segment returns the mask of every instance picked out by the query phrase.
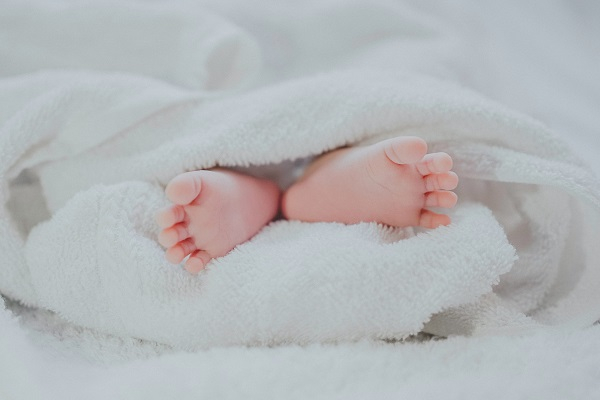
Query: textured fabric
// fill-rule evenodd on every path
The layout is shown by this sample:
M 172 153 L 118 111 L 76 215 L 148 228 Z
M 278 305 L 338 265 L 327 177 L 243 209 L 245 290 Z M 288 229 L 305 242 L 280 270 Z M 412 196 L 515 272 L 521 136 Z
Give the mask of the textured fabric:
M 587 291 L 586 284 L 598 281 L 598 271 L 586 259 L 598 249 L 573 247 L 568 240 L 585 228 L 585 222 L 576 223 L 582 202 L 598 210 L 600 197 L 593 177 L 542 124 L 451 83 L 410 72 L 355 68 L 297 79 L 236 94 L 211 95 L 205 92 L 184 90 L 147 77 L 128 74 L 43 72 L 2 80 L 2 102 L 9 105 L 14 97 L 22 106 L 6 117 L 1 136 L 4 184 L 16 207 L 9 207 L 2 228 L 11 239 L 2 243 L 3 259 L 19 261 L 3 264 L 3 292 L 14 298 L 58 312 L 72 322 L 109 333 L 149 339 L 185 349 L 230 344 L 308 342 L 390 337 L 401 338 L 419 332 L 434 314 L 450 310 L 434 318 L 428 329 L 438 334 L 463 333 L 519 325 L 566 322 L 600 306 L 600 296 Z M 304 158 L 341 146 L 375 141 L 395 135 L 419 135 L 428 141 L 432 150 L 445 150 L 453 156 L 457 173 L 461 176 L 460 201 L 451 226 L 413 236 L 412 229 L 391 230 L 373 225 L 308 224 L 289 221 L 277 222 L 208 267 L 207 271 L 195 277 L 167 264 L 156 240 L 155 211 L 166 204 L 161 187 L 182 171 L 219 166 L 248 167 Z M 31 228 L 16 226 L 30 207 L 18 209 L 31 198 L 43 199 L 50 216 L 47 221 L 30 221 Z M 513 312 L 512 319 L 484 311 L 493 306 L 477 298 L 494 290 L 502 306 Z M 565 291 L 559 279 L 583 277 Z M 10 181 L 27 170 L 30 180 Z M 130 18 L 124 9 L 122 19 Z
M 505 88 L 498 78 L 499 58 L 479 65 L 474 42 L 487 49 L 484 36 L 472 31 L 466 46 L 447 26 L 458 9 L 435 4 L 440 21 L 397 2 L 318 2 L 290 5 L 225 2 L 167 5 L 98 3 L 92 8 L 68 4 L 4 2 L 0 12 L 0 231 L 0 293 L 32 308 L 8 302 L 7 307 L 20 317 L 21 328 L 7 310 L 0 313 L 1 389 L 39 399 L 36 387 L 61 387 L 58 398 L 85 396 L 134 398 L 127 384 L 148 389 L 147 398 L 165 398 L 159 387 L 176 375 L 180 386 L 168 395 L 227 392 L 230 398 L 240 398 L 248 387 L 210 378 L 212 369 L 239 382 L 264 357 L 255 373 L 264 380 L 252 389 L 256 398 L 267 398 L 297 384 L 301 398 L 321 393 L 314 375 L 338 370 L 340 392 L 433 393 L 459 399 L 474 375 L 484 376 L 471 394 L 495 398 L 513 382 L 522 384 L 512 389 L 527 394 L 525 378 L 554 362 L 544 381 L 565 382 L 560 368 L 577 363 L 566 351 L 580 349 L 578 383 L 566 397 L 593 397 L 588 389 L 598 362 L 588 348 L 574 345 L 580 339 L 591 346 L 595 329 L 575 333 L 564 353 L 554 349 L 561 341 L 552 330 L 589 327 L 600 315 L 598 252 L 600 194 L 595 176 L 547 126 L 465 87 L 469 86 L 527 112 L 527 95 L 516 95 L 522 102 L 509 102 L 508 94 L 536 79 L 516 73 Z M 261 176 L 274 168 L 282 182 L 290 181 L 295 162 L 337 147 L 370 143 L 396 135 L 419 135 L 428 141 L 431 151 L 448 151 L 461 179 L 452 226 L 426 232 L 364 224 L 350 226 L 277 221 L 194 277 L 166 263 L 156 241 L 155 210 L 166 204 L 162 188 L 176 173 L 218 165 L 241 168 Z M 420 347 L 341 343 L 359 339 L 399 339 L 423 330 L 440 335 L 509 335 L 541 330 L 529 338 L 457 338 Z M 78 354 L 88 360 L 109 364 L 200 348 L 212 348 L 194 355 L 178 354 L 104 370 L 46 361 Z M 219 349 L 223 345 L 292 345 L 311 343 L 309 347 Z M 39 357 L 24 333 L 35 343 L 61 350 Z M 75 373 L 81 384 L 61 386 L 59 373 Z M 375 378 L 362 382 L 355 378 L 366 364 Z M 154 38 L 155 50 L 144 52 L 138 38 Z M 514 360 L 526 353 L 536 362 L 515 367 Z M 399 362 L 412 368 L 397 375 L 386 373 Z M 423 387 L 432 372 L 442 385 Z M 321 386 L 322 393 L 335 394 L 335 388 Z M 351 361 L 329 369 L 341 357 Z M 271 363 L 283 366 L 269 376 Z M 544 398 L 563 393 L 547 389 Z M 527 114 L 542 115 L 532 105 Z M 442 365 L 452 359 L 452 371 Z

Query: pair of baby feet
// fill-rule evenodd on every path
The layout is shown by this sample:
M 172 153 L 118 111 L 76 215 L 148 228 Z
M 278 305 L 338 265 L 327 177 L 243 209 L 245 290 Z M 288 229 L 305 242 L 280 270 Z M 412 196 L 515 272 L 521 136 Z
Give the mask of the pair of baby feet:
M 310 222 L 337 222 L 351 224 L 362 222 L 376 222 L 397 227 L 420 226 L 428 229 L 451 223 L 449 216 L 431 211 L 427 207 L 453 208 L 457 201 L 457 195 L 451 191 L 458 185 L 458 176 L 451 171 L 453 159 L 446 153 L 427 153 L 427 143 L 418 137 L 396 137 L 369 146 L 338 149 L 321 156 L 309 166 L 303 176 L 282 195 L 275 183 L 224 169 L 201 170 L 183 173 L 174 178 L 166 188 L 166 195 L 173 205 L 157 212 L 156 220 L 162 229 L 158 242 L 165 247 L 167 260 L 177 265 L 187 258 L 185 269 L 192 273 L 200 272 L 212 258 L 224 256 L 237 245 L 248 240 L 275 217 L 280 207 L 285 218 Z

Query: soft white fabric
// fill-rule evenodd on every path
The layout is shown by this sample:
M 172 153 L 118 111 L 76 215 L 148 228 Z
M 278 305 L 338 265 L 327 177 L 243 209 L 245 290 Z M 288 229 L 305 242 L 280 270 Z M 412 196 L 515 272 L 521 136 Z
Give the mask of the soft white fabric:
M 303 342 L 371 337 L 401 337 L 418 332 L 431 315 L 446 308 L 474 301 L 513 266 L 514 252 L 497 222 L 480 206 L 461 205 L 454 226 L 403 240 L 411 230 L 397 230 L 390 239 L 387 229 L 367 224 L 351 227 L 333 224 L 310 224 L 281 221 L 210 266 L 208 272 L 195 277 L 167 264 L 155 239 L 157 231 L 152 215 L 165 203 L 162 187 L 141 180 L 163 182 L 183 170 L 222 165 L 241 165 L 278 162 L 285 158 L 302 157 L 362 139 L 366 132 L 401 132 L 407 120 L 424 127 L 446 116 L 432 118 L 428 101 L 453 101 L 434 97 L 440 83 L 423 78 L 352 71 L 308 79 L 206 104 L 196 99 L 152 116 L 90 150 L 81 152 L 81 135 L 74 137 L 59 133 L 48 141 L 48 148 L 70 153 L 36 168 L 40 181 L 52 218 L 32 228 L 25 245 L 26 262 L 39 304 L 83 325 L 108 332 L 160 341 L 182 348 L 204 347 L 221 344 Z M 99 80 L 108 90 L 94 89 L 94 76 L 69 76 L 69 81 L 83 96 L 72 100 L 78 108 L 99 109 L 96 97 L 109 97 L 111 110 L 124 102 L 130 85 L 151 83 L 123 76 Z M 457 108 L 446 124 L 461 126 L 467 113 Z M 143 96 L 141 101 L 171 98 L 176 94 L 160 92 Z M 238 119 L 219 117 L 219 113 L 238 109 Z M 301 113 L 297 104 L 316 97 Z M 129 118 L 136 116 L 121 105 L 117 110 Z M 417 94 L 428 94 L 420 103 L 408 100 Z M 41 160 L 57 156 L 45 154 L 38 148 L 36 155 Z M 472 124 L 486 124 L 485 117 L 470 118 Z M 8 172 L 17 175 L 20 171 L 18 163 Z M 144 86 L 132 90 L 140 99 Z M 409 113 L 402 110 L 408 104 L 417 109 Z M 20 135 L 20 128 L 3 136 Z M 477 97 L 465 109 L 476 107 Z M 388 109 L 395 106 L 399 111 L 391 115 Z M 205 135 L 195 133 L 204 125 Z M 388 85 L 399 80 L 399 88 Z M 361 110 L 369 110 L 368 119 Z M 102 130 L 101 122 L 94 129 Z
M 33 4 L 35 18 L 52 46 L 77 49 L 77 37 L 65 34 L 52 43 L 52 32 L 68 32 L 65 26 L 86 27 L 86 37 L 100 36 L 109 21 L 124 40 L 98 43 L 98 52 L 111 56 L 141 51 L 126 39 L 127 28 L 137 21 L 137 30 L 185 25 L 162 22 L 162 14 L 191 24 L 187 34 L 165 32 L 164 47 L 182 53 L 167 59 L 159 51 L 144 55 L 157 69 L 140 68 L 135 57 L 97 63 L 95 52 L 67 51 L 56 65 L 47 55 L 61 49 L 45 46 L 29 52 L 23 43 L 36 42 L 40 36 L 18 34 L 23 24 L 2 24 L 3 37 L 18 36 L 24 42 L 16 46 L 2 42 L 0 94 L 0 179 L 2 183 L 0 292 L 26 304 L 56 311 L 74 326 L 53 315 L 12 306 L 36 341 L 48 347 L 48 337 L 65 337 L 68 344 L 50 344 L 64 353 L 76 351 L 93 361 L 127 360 L 170 352 L 170 348 L 195 349 L 218 345 L 335 342 L 365 338 L 402 338 L 423 330 L 441 335 L 460 334 L 516 333 L 545 326 L 586 327 L 598 319 L 600 306 L 597 236 L 600 196 L 594 175 L 542 124 L 455 84 L 464 82 L 483 91 L 466 66 L 475 60 L 457 60 L 466 50 L 442 23 L 397 3 L 319 2 L 288 9 L 276 4 L 263 8 L 240 4 L 206 4 L 208 8 L 246 27 L 247 32 L 191 3 L 176 6 L 98 4 L 94 10 L 71 5 L 53 6 Z M 246 167 L 310 156 L 342 145 L 366 143 L 395 135 L 422 135 L 434 150 L 451 152 L 461 179 L 460 198 L 452 226 L 422 233 L 367 224 L 352 226 L 278 221 L 195 278 L 165 263 L 156 241 L 152 213 L 165 202 L 161 187 L 178 172 L 217 165 Z M 0 342 L 8 355 L 24 354 L 22 368 L 10 369 L 15 377 L 4 387 L 36 397 L 32 379 L 67 395 L 89 393 L 90 387 L 62 387 L 35 371 L 55 364 L 37 357 L 6 312 L 0 315 L 7 339 Z M 343 365 L 341 376 L 374 359 L 381 364 L 373 370 L 388 386 L 343 384 L 339 388 L 397 393 L 401 381 L 385 375 L 386 359 L 371 344 L 339 346 L 328 356 L 324 348 L 306 347 L 309 356 L 299 361 L 298 379 L 306 378 L 312 361 L 325 363 L 356 352 L 366 357 Z M 178 354 L 146 363 L 132 385 L 162 399 L 164 394 L 223 393 L 232 398 L 245 393 L 243 389 L 222 390 L 229 382 L 208 379 L 172 392 L 159 392 L 144 370 L 172 371 L 188 367 L 209 371 L 212 363 Z M 110 371 L 82 370 L 81 381 L 92 382 L 97 393 L 133 398 L 120 376 L 136 376 L 135 364 Z M 268 358 L 259 368 L 268 375 L 269 350 L 250 352 L 215 350 L 226 370 L 241 360 L 240 370 L 248 371 L 254 356 Z M 191 60 L 201 71 L 248 71 L 249 76 L 229 81 L 180 71 L 179 59 Z M 32 22 L 21 4 L 7 2 L 0 19 Z M 265 66 L 252 91 L 235 91 L 248 83 L 258 63 L 256 41 L 263 46 Z M 210 52 L 222 32 L 235 32 L 240 41 L 226 52 Z M 19 72 L 67 66 L 88 71 L 47 71 L 15 76 Z M 256 396 L 269 397 L 269 384 L 248 390 Z M 515 341 L 481 339 L 504 350 Z M 462 342 L 449 341 L 450 356 L 460 355 Z M 465 356 L 474 366 L 483 353 L 474 350 Z M 424 393 L 417 378 L 405 393 Z M 408 362 L 418 360 L 425 350 L 417 348 L 412 357 L 402 350 Z M 291 377 L 271 386 L 278 390 L 294 383 Z M 275 378 L 293 374 L 292 361 Z M 189 46 L 188 37 L 214 44 Z M 543 333 L 540 340 L 551 345 L 556 338 Z M 282 359 L 291 360 L 296 355 L 282 348 Z M 75 371 L 73 364 L 60 364 L 64 371 Z M 445 386 L 457 391 L 459 379 Z M 524 350 L 534 341 L 522 340 Z M 299 397 L 310 397 L 310 388 Z
M 259 66 L 260 58 L 255 41 L 236 26 L 202 8 L 158 3 L 139 4 L 125 2 L 87 3 L 46 2 L 24 3 L 17 0 L 3 1 L 0 17 L 0 67 L 3 75 L 19 75 L 44 69 L 85 69 L 99 71 L 120 71 L 146 75 L 191 88 L 212 90 L 238 86 L 253 78 Z
M 191 353 L 175 352 L 155 343 L 104 335 L 97 332 L 70 325 L 50 313 L 31 312 L 12 305 L 12 310 L 21 314 L 21 324 L 28 329 L 30 338 L 38 345 L 34 347 L 25 341 L 16 323 L 6 323 L 7 312 L 0 313 L 1 341 L 8 344 L 1 363 L 0 394 L 4 398 L 27 399 L 87 399 L 160 400 L 168 398 L 263 399 L 362 399 L 366 398 L 383 399 L 410 398 L 427 399 L 506 399 L 523 398 L 561 400 L 567 398 L 595 399 L 600 395 L 598 369 L 600 354 L 598 350 L 599 326 L 571 332 L 542 331 L 522 336 L 453 337 L 446 340 L 393 343 L 363 341 L 330 345 L 316 344 L 305 346 L 288 345 L 271 348 L 236 346 Z

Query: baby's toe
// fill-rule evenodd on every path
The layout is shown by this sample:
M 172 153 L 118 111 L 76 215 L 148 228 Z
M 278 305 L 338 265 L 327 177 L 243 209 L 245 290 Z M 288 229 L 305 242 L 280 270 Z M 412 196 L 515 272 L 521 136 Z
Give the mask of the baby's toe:
M 194 201 L 198 196 L 201 190 L 202 182 L 200 171 L 193 171 L 178 175 L 170 181 L 165 190 L 168 199 L 178 205 L 187 205 Z
M 437 174 L 431 174 L 424 177 L 425 186 L 426 192 L 430 192 L 440 190 L 452 190 L 456 188 L 458 184 L 458 177 L 455 173 L 450 171 L 450 172 L 441 173 Z
M 173 264 L 177 264 L 181 262 L 186 256 L 192 253 L 196 250 L 196 246 L 191 239 L 186 239 L 173 246 L 167 250 L 165 256 L 168 261 Z
M 155 219 L 158 225 L 163 229 L 168 228 L 176 224 L 185 220 L 185 212 L 183 207 L 179 206 L 172 206 L 161 209 L 155 214 Z
M 458 196 L 454 192 L 446 191 L 434 191 L 425 194 L 425 207 L 432 207 L 451 208 L 455 206 L 457 202 Z
M 187 229 L 186 224 L 179 223 L 171 227 L 160 232 L 158 239 L 159 243 L 163 246 L 167 248 L 171 247 L 181 241 L 190 237 L 190 235 Z
M 442 214 L 435 213 L 431 211 L 427 210 L 422 210 L 420 217 L 419 226 L 430 229 L 433 229 L 443 225 L 449 225 L 451 221 L 449 216 Z
M 407 136 L 405 137 L 398 137 L 386 140 L 381 142 L 388 159 L 397 164 L 410 164 L 415 163 L 423 158 L 427 151 L 427 143 L 422 139 L 417 137 Z
M 205 251 L 199 250 L 193 253 L 185 263 L 185 268 L 189 273 L 195 274 L 203 270 L 210 260 L 211 256 Z
M 451 170 L 453 165 L 453 161 L 450 155 L 446 153 L 440 152 L 438 153 L 431 153 L 424 156 L 422 160 L 417 163 L 416 164 L 417 169 L 421 175 L 425 176 L 430 174 L 447 172 Z

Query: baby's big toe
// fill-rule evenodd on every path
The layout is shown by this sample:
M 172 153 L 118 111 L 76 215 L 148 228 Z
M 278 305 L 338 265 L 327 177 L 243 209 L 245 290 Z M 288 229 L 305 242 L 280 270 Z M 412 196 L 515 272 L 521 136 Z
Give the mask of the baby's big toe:
M 188 205 L 199 195 L 201 188 L 201 177 L 199 171 L 194 171 L 181 174 L 172 179 L 167 186 L 165 190 L 168 199 L 174 203 L 180 205 Z
M 404 137 L 402 136 L 386 140 L 380 143 L 388 159 L 396 164 L 411 164 L 415 163 L 423 158 L 427 151 L 427 144 L 423 139 L 416 137 L 408 136 Z

